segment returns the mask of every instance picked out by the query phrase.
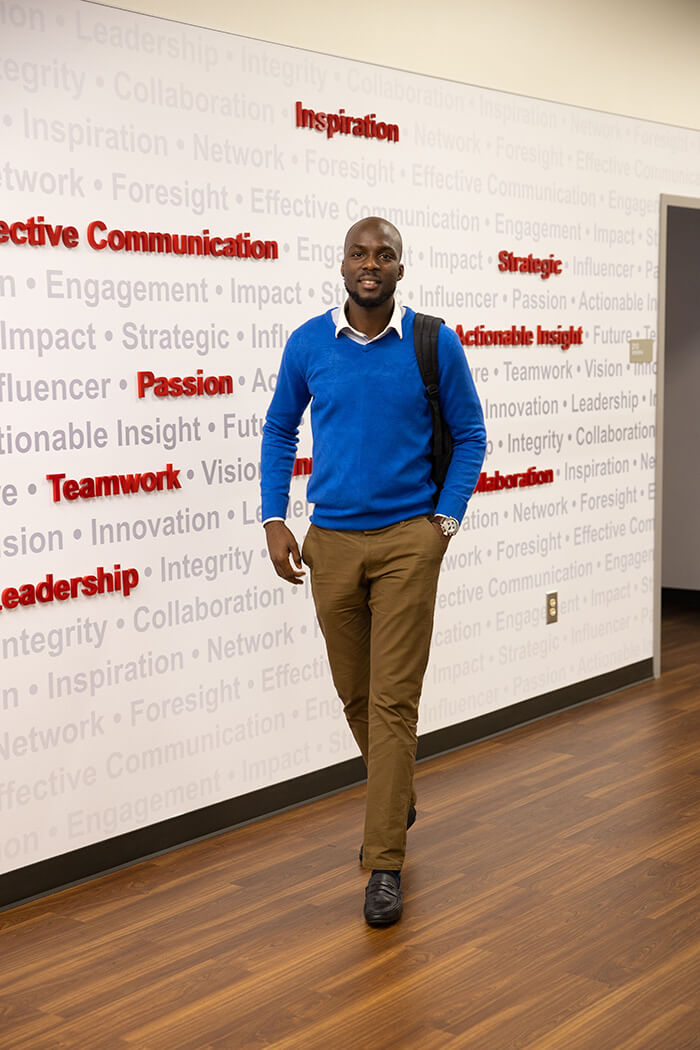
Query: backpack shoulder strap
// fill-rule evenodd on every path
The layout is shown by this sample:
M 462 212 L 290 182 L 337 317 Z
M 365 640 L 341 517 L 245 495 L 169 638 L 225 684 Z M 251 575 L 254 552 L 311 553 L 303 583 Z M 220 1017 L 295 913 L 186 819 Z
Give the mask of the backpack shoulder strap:
M 444 322 L 442 318 L 416 313 L 414 320 L 414 342 L 416 358 L 427 394 L 432 399 L 437 395 L 439 386 L 438 379 L 438 335 L 440 327 Z
M 437 483 L 438 492 L 442 485 L 451 454 L 452 440 L 441 410 L 439 394 L 438 355 L 438 336 L 440 328 L 444 321 L 440 318 L 428 315 L 416 314 L 414 320 L 414 339 L 415 353 L 429 404 L 432 428 L 431 454 L 433 462 L 433 476 Z

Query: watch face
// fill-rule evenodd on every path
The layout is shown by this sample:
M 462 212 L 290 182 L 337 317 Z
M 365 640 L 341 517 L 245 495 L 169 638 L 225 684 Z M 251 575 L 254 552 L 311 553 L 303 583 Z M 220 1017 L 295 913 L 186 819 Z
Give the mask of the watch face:
M 444 517 L 440 523 L 444 536 L 454 536 L 458 530 L 459 526 L 458 521 L 452 517 Z

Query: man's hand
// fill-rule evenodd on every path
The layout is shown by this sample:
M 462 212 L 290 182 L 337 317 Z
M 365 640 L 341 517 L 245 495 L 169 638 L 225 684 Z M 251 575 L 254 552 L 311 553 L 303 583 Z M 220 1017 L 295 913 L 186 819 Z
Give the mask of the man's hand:
M 265 528 L 268 551 L 276 572 L 281 578 L 293 584 L 302 584 L 305 573 L 302 569 L 301 557 L 295 537 L 283 521 L 276 520 L 265 523 Z M 290 555 L 297 568 L 295 569 L 290 562 Z
M 433 527 L 439 534 L 443 542 L 445 551 L 446 550 L 452 537 L 445 536 L 440 525 L 440 522 L 442 515 L 435 517 L 430 518 L 430 522 Z

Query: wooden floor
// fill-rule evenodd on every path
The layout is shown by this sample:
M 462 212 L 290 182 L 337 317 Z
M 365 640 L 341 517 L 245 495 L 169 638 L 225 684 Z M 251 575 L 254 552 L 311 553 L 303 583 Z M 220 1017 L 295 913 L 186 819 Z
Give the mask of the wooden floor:
M 453 1048 L 476 1050 L 697 1050 L 700 1046 L 700 610 L 665 613 L 663 678 L 420 765 L 419 811 L 404 877 L 406 906 L 401 924 L 388 930 L 369 930 L 361 917 L 365 877 L 356 860 L 363 802 L 358 788 L 203 842 L 0 915 L 0 1047 L 4 1050 L 112 1050 L 239 1050 L 271 1046 L 292 1050 L 375 1050 Z

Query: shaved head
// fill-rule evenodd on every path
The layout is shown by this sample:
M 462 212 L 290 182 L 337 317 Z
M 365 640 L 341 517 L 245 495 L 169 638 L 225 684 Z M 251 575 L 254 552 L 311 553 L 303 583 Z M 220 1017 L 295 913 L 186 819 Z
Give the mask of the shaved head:
M 397 228 L 387 220 L 380 217 L 372 216 L 360 220 L 350 227 L 346 235 L 344 245 L 344 252 L 347 253 L 349 247 L 366 228 L 370 228 L 376 232 L 395 248 L 399 262 L 402 255 L 402 238 Z
M 362 318 L 355 313 L 354 322 L 367 326 L 368 320 L 366 312 L 386 309 L 390 314 L 397 282 L 403 278 L 404 267 L 401 262 L 402 242 L 399 232 L 393 224 L 379 217 L 367 217 L 354 224 L 346 234 L 341 272 L 352 307 L 348 305 L 348 316 L 352 323 L 354 306 L 360 309 L 365 313 Z

